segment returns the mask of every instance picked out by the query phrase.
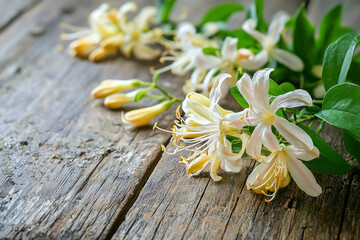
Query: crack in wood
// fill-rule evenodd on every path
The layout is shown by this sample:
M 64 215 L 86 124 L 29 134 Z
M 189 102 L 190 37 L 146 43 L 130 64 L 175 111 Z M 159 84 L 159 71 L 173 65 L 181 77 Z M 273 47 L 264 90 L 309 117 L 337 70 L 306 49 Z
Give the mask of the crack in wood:
M 348 184 L 346 187 L 346 191 L 344 199 L 343 207 L 343 211 L 341 216 L 341 220 L 338 234 L 337 235 L 337 239 L 339 240 L 340 238 L 343 226 L 346 212 L 348 205 L 350 195 L 351 191 L 352 184 L 354 180 L 355 176 L 355 170 L 352 170 L 350 174 L 349 175 L 349 179 Z
M 20 9 L 11 17 L 0 26 L 0 32 L 2 32 L 15 22 L 18 19 L 26 13 L 34 8 L 39 5 L 42 1 L 43 0 L 32 0 L 32 1 Z M 6 6 L 1 6 L 4 7 Z
M 121 207 L 120 205 L 120 210 L 116 215 L 113 221 L 110 226 L 109 230 L 107 234 L 103 239 L 108 240 L 112 238 L 118 229 L 121 224 L 125 219 L 126 215 L 131 208 L 138 197 L 142 189 L 146 183 L 156 166 L 160 160 L 164 153 L 159 146 L 159 152 L 149 166 L 145 171 L 143 175 L 139 180 L 137 184 L 133 187 L 133 189 L 126 199 L 124 201 L 124 205 L 123 203 Z M 170 136 L 165 143 L 164 144 L 164 145 L 168 145 L 170 141 Z

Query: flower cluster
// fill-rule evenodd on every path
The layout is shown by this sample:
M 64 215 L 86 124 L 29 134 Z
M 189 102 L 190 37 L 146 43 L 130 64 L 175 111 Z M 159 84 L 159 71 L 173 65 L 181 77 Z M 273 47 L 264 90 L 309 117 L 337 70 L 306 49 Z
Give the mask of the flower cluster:
M 124 56 L 129 57 L 133 54 L 137 59 L 148 60 L 156 58 L 161 54 L 161 50 L 151 48 L 150 46 L 158 43 L 162 35 L 162 31 L 159 27 L 151 29 L 150 26 L 157 11 L 155 7 L 148 6 L 141 10 L 139 14 L 131 20 L 127 18 L 128 12 L 137 12 L 137 5 L 132 2 L 127 2 L 118 9 L 110 9 L 109 4 L 103 4 L 89 14 L 89 28 L 80 28 L 71 26 L 63 23 L 62 27 L 73 32 L 61 34 L 62 39 L 67 40 L 72 40 L 69 46 L 69 50 L 70 54 L 84 58 L 88 58 L 92 61 L 99 61 L 103 60 L 108 56 L 119 51 L 123 53 Z
M 117 9 L 111 9 L 105 3 L 89 14 L 89 28 L 79 28 L 64 24 L 62 26 L 73 33 L 62 34 L 63 39 L 73 40 L 68 47 L 72 55 L 99 61 L 119 51 L 127 57 L 149 60 L 159 57 L 160 63 L 170 62 L 165 66 L 156 69 L 152 66 L 149 71 L 154 75 L 152 83 L 136 79 L 126 80 L 105 80 L 91 92 L 94 98 L 104 98 L 104 105 L 113 109 L 121 108 L 125 104 L 139 101 L 144 98 L 151 98 L 159 101 L 155 105 L 130 111 L 122 115 L 123 122 L 139 127 L 149 124 L 154 117 L 166 110 L 175 102 L 181 102 L 185 117 L 181 116 L 178 107 L 176 123 L 170 131 L 155 127 L 172 134 L 176 152 L 189 152 L 181 158 L 189 176 L 197 175 L 208 166 L 212 180 L 219 181 L 223 178 L 218 175 L 219 168 L 227 172 L 241 172 L 243 157 L 247 156 L 259 163 L 247 179 L 246 187 L 267 196 L 270 202 L 280 189 L 288 185 L 292 177 L 301 190 L 312 196 L 318 196 L 323 191 L 308 168 L 327 174 L 342 174 L 359 165 L 346 161 L 310 128 L 319 122 L 317 133 L 322 129 L 325 121 L 343 130 L 344 146 L 360 165 L 358 150 L 360 136 L 359 105 L 360 87 L 354 83 L 358 83 L 359 55 L 354 56 L 354 62 L 350 63 L 360 36 L 350 28 L 341 26 L 341 5 L 336 6 L 322 18 L 320 31 L 313 30 L 303 5 L 293 17 L 282 11 L 276 13 L 269 24 L 263 19 L 263 0 L 258 0 L 248 8 L 246 20 L 238 25 L 238 29 L 229 30 L 225 27 L 230 15 L 245 8 L 238 3 L 223 3 L 209 10 L 197 24 L 170 20 L 169 16 L 175 1 L 159 1 L 158 11 L 153 7 L 145 7 L 132 19 L 128 19 L 128 13 L 137 11 L 137 5 L 129 1 Z M 182 88 L 186 99 L 179 99 L 171 95 L 157 84 L 158 75 L 167 71 L 186 78 Z M 243 109 L 240 113 L 220 108 L 219 101 L 229 90 Z M 309 126 L 304 125 L 309 120 Z
M 193 70 L 190 79 L 184 86 L 184 93 L 195 91 L 208 95 L 215 78 L 219 73 L 224 72 L 231 74 L 233 83 L 236 84 L 236 73 L 239 71 L 252 71 L 261 69 L 269 60 L 274 59 L 287 67 L 293 71 L 299 72 L 303 70 L 304 65 L 301 59 L 294 54 L 283 49 L 277 47 L 278 42 L 286 24 L 290 17 L 284 12 L 279 12 L 275 16 L 268 29 L 268 33 L 264 34 L 256 30 L 256 22 L 251 19 L 245 21 L 242 27 L 244 31 L 257 40 L 261 47 L 261 51 L 255 54 L 251 49 L 245 48 L 238 48 L 238 43 L 239 39 L 228 36 L 224 40 L 220 49 L 218 48 L 221 43 L 220 38 L 208 38 L 219 30 L 214 23 L 208 23 L 207 27 L 208 31 L 201 34 L 196 32 L 195 27 L 189 23 L 183 23 L 179 25 L 177 30 L 176 41 L 162 41 L 168 50 L 164 54 L 172 55 L 162 57 L 159 61 L 173 61 L 171 64 L 156 71 L 158 73 L 170 70 L 173 74 L 181 76 Z M 207 50 L 212 51 L 207 54 Z
M 290 181 L 290 174 L 301 190 L 312 196 L 318 196 L 321 192 L 321 188 L 310 171 L 301 161 L 308 161 L 318 157 L 319 152 L 306 132 L 296 125 L 278 114 L 279 109 L 286 109 L 312 105 L 312 98 L 305 90 L 295 90 L 276 97 L 269 96 L 269 76 L 273 69 L 266 69 L 255 72 L 252 80 L 246 73 L 237 83 L 238 89 L 250 107 L 236 113 L 221 108 L 218 104 L 221 97 L 228 87 L 231 78 L 231 74 L 220 74 L 216 79 L 213 87 L 210 92 L 209 98 L 196 93 L 188 93 L 181 107 L 185 113 L 185 120 L 180 116 L 172 130 L 174 145 L 179 144 L 175 152 L 185 150 L 193 153 L 189 158 L 183 158 L 182 163 L 186 164 L 186 170 L 190 176 L 198 174 L 210 163 L 210 174 L 214 181 L 218 181 L 222 179 L 217 173 L 219 166 L 225 171 L 240 172 L 242 164 L 242 157 L 245 152 L 250 157 L 260 163 L 250 175 L 247 181 L 247 188 L 268 196 L 270 201 L 274 198 L 279 189 L 285 187 Z M 229 136 L 241 142 L 241 149 L 237 152 L 233 151 Z

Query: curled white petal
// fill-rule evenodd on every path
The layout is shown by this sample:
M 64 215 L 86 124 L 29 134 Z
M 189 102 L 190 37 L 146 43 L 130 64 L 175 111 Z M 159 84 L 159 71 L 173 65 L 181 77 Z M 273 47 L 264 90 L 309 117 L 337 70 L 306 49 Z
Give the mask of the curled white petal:
M 287 51 L 282 49 L 276 48 L 274 51 L 272 56 L 279 62 L 287 67 L 292 70 L 297 72 L 301 72 L 303 70 L 304 66 L 304 64 L 300 58 L 296 55 Z
M 262 110 L 268 109 L 270 105 L 269 104 L 269 79 L 270 73 L 275 70 L 272 68 L 265 68 L 267 69 L 257 71 L 254 75 L 253 77 L 252 84 L 252 90 L 254 94 L 255 100 L 259 103 L 259 107 L 261 106 Z
M 307 91 L 299 89 L 280 95 L 275 98 L 271 104 L 272 111 L 275 112 L 279 109 L 282 108 L 294 108 L 302 106 L 311 106 L 312 104 L 312 99 L 310 95 Z
M 300 159 L 305 161 L 309 161 L 319 157 L 320 152 L 319 152 L 318 148 L 314 147 L 313 149 L 304 149 L 296 148 L 295 146 L 291 145 L 286 147 L 285 148 L 287 153 L 291 155 L 295 158 Z
M 248 143 L 247 146 L 246 150 L 247 154 L 256 160 L 260 159 L 262 158 L 261 151 L 263 142 L 263 138 L 262 137 L 264 133 L 265 130 L 266 132 L 266 125 L 263 124 L 265 123 L 259 123 L 261 124 L 257 125 L 252 133 Z
M 256 22 L 254 20 L 250 19 L 249 19 L 245 21 L 242 27 L 244 31 L 245 31 L 250 35 L 256 39 L 256 40 L 262 44 L 266 41 L 266 36 L 262 33 L 261 33 L 255 29 L 256 27 Z
M 314 146 L 312 140 L 308 134 L 303 130 L 299 127 L 293 123 L 290 122 L 284 118 L 277 116 L 275 116 L 275 120 L 273 124 L 274 126 L 285 139 L 293 145 L 299 148 L 304 149 L 313 149 Z
M 227 37 L 226 37 L 223 44 L 221 52 L 222 58 L 229 60 L 233 62 L 236 58 L 238 53 L 237 52 L 237 48 L 238 40 L 237 38 Z
M 279 11 L 279 12 L 275 14 L 273 21 L 272 19 L 270 26 L 269 24 L 268 36 L 272 38 L 274 42 L 275 45 L 279 40 L 281 33 L 283 30 L 290 17 L 287 13 L 283 11 Z
M 256 70 L 260 68 L 266 64 L 268 60 L 268 54 L 266 50 L 262 50 L 262 51 L 254 56 L 249 58 L 250 59 L 242 59 L 240 60 L 240 64 L 244 69 L 251 70 Z
M 309 195 L 314 197 L 319 196 L 322 192 L 321 186 L 316 182 L 316 180 L 310 170 L 299 160 L 298 160 L 291 157 L 287 158 L 287 163 L 291 176 L 294 180 L 295 181 L 299 188 Z

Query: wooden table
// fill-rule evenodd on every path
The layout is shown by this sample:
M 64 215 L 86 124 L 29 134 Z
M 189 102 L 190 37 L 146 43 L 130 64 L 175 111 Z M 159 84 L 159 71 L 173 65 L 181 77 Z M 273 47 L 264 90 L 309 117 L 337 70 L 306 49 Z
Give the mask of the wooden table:
M 151 126 L 133 130 L 120 126 L 120 111 L 112 111 L 105 108 L 100 101 L 92 100 L 89 92 L 102 80 L 108 78 L 127 79 L 137 77 L 150 82 L 149 66 L 160 66 L 155 62 L 142 62 L 120 58 L 109 60 L 98 64 L 75 58 L 57 50 L 61 31 L 57 26 L 63 21 L 76 25 L 85 26 L 87 13 L 98 6 L 102 1 L 68 0 L 1 0 L 0 32 L 0 239 L 26 239 L 30 238 L 43 239 L 111 239 L 222 239 L 302 239 L 360 239 L 360 176 L 358 172 L 338 176 L 314 175 L 323 189 L 323 194 L 316 198 L 306 196 L 293 182 L 285 189 L 281 190 L 274 201 L 266 203 L 263 196 L 246 190 L 244 184 L 255 163 L 245 159 L 245 166 L 240 174 L 222 173 L 223 181 L 216 183 L 209 179 L 207 174 L 189 179 L 177 156 L 171 156 L 163 153 L 159 144 L 168 144 L 170 135 L 159 131 L 152 131 Z M 176 12 L 180 12 L 181 7 L 189 7 L 189 20 L 196 22 L 209 7 L 221 2 L 214 0 L 180 0 Z M 267 0 L 265 11 L 267 20 L 280 8 L 293 14 L 302 0 Z M 317 25 L 326 10 L 339 1 L 312 0 L 306 1 L 309 16 Z M 352 0 L 345 6 L 344 23 L 360 30 L 360 2 Z M 338 152 L 349 158 L 340 143 L 342 134 L 327 125 L 322 134 Z M 163 83 L 166 88 L 181 95 L 178 91 L 184 80 L 166 73 L 161 78 L 172 83 Z M 161 127 L 170 128 L 175 112 L 169 111 L 156 119 Z M 108 1 L 114 7 L 120 6 L 123 1 Z M 241 24 L 233 19 L 232 23 L 235 27 Z M 146 4 L 144 0 L 137 2 L 142 6 Z M 238 1 L 248 5 L 250 0 Z

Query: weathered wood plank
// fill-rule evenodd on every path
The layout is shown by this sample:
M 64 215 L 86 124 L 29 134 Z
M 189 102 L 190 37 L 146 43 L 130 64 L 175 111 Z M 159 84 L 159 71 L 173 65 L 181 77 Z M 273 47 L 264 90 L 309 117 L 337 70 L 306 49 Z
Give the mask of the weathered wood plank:
M 2 6 L 0 12 L 1 12 L 0 17 L 0 31 L 7 27 L 8 26 L 13 22 L 21 15 L 32 8 L 34 6 L 40 2 L 40 0 L 10 0 L 12 1 L 4 0 L 0 0 L 0 6 Z
M 298 189 L 294 181 L 286 188 L 281 190 L 275 200 L 270 203 L 266 203 L 263 196 L 246 190 L 244 186 L 246 178 L 253 168 L 253 163 L 246 159 L 244 168 L 239 175 L 222 173 L 223 179 L 220 183 L 215 183 L 207 178 L 188 178 L 182 165 L 177 164 L 178 156 L 165 156 L 159 162 L 129 213 L 116 234 L 116 239 L 134 239 L 152 237 L 156 239 L 184 238 L 189 239 L 284 239 L 307 239 L 317 236 L 321 239 L 336 239 L 340 233 L 344 208 L 348 200 L 349 182 L 352 178 L 347 175 L 341 176 L 328 176 L 321 174 L 314 174 L 323 189 L 323 194 L 316 198 L 310 197 Z M 327 125 L 322 134 L 338 151 L 341 147 L 338 143 L 340 133 Z M 358 225 L 360 221 L 355 212 L 348 216 L 352 226 Z M 355 195 L 351 203 L 356 210 L 359 206 L 355 189 Z
M 58 25 L 60 21 L 65 20 L 77 25 L 86 24 L 86 13 L 99 5 L 102 1 L 69 1 L 44 1 L 30 12 L 25 14 L 0 35 L 0 65 L 3 70 L 0 75 L 0 133 L 0 238 L 105 238 L 116 224 L 117 220 L 129 206 L 146 180 L 158 160 L 161 149 L 159 144 L 165 144 L 170 137 L 166 134 L 152 131 L 151 127 L 136 130 L 124 129 L 120 124 L 120 111 L 110 111 L 102 106 L 101 102 L 92 100 L 88 94 L 102 79 L 118 77 L 126 79 L 136 77 L 150 81 L 149 67 L 154 64 L 119 58 L 99 64 L 73 58 L 57 51 L 57 43 L 60 32 Z M 159 116 L 159 125 L 168 128 L 174 113 Z M 166 87 L 173 90 L 179 88 L 181 81 Z M 33 34 L 33 28 L 43 27 L 41 34 Z M 115 6 L 119 6 L 122 2 L 110 1 Z
M 360 196 L 360 172 L 358 171 L 353 173 L 351 177 L 351 188 L 349 188 L 349 195 L 348 200 L 345 204 L 346 209 L 343 216 L 343 220 L 341 232 L 338 239 L 359 239 L 360 233 L 359 225 L 360 213 L 360 206 L 359 202 Z
M 358 239 L 360 234 L 353 228 L 359 225 L 360 221 L 356 210 L 360 207 L 358 199 L 358 179 L 353 180 L 353 173 L 337 176 L 332 176 L 316 173 L 316 178 L 323 189 L 323 194 L 316 198 L 309 197 L 299 189 L 293 181 L 287 188 L 281 190 L 275 200 L 270 203 L 266 203 L 263 196 L 244 189 L 244 181 L 253 167 L 253 163 L 247 161 L 242 172 L 238 175 L 228 174 L 223 173 L 223 182 L 215 183 L 206 178 L 188 178 L 182 165 L 177 164 L 178 156 L 165 155 L 156 167 L 134 205 L 130 210 L 115 236 L 116 239 L 144 239 L 149 237 L 157 239 L 169 239 L 174 238 L 197 239 L 307 239 L 315 237 L 321 239 L 338 239 L 339 235 L 345 239 Z M 341 131 L 326 124 L 321 134 L 328 143 L 348 160 L 350 157 L 341 144 Z

